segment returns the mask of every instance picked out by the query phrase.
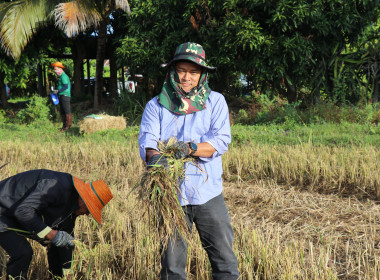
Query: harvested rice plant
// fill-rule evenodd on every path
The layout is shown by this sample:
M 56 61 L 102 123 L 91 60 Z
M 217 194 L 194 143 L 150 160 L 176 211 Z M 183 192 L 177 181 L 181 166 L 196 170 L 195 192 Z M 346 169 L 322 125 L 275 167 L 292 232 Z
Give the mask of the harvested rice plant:
M 147 170 L 142 173 L 135 183 L 134 189 L 137 193 L 138 199 L 142 205 L 142 209 L 145 210 L 143 214 L 148 214 L 149 222 L 151 227 L 150 231 L 158 233 L 158 244 L 162 244 L 163 249 L 167 249 L 169 238 L 179 232 L 186 241 L 190 247 L 194 246 L 188 226 L 180 203 L 177 197 L 182 195 L 177 182 L 185 180 L 185 167 L 187 162 L 190 162 L 197 166 L 196 160 L 190 156 L 190 158 L 176 159 L 174 153 L 176 149 L 174 145 L 178 141 L 174 136 L 166 141 L 159 141 L 158 146 L 159 151 L 166 159 L 168 163 L 168 167 L 164 168 L 158 165 L 154 166 L 149 165 Z
M 228 151 L 224 156 L 224 194 L 231 217 L 235 234 L 234 249 L 237 255 L 242 279 L 380 279 L 380 152 L 379 145 L 318 145 L 302 140 L 297 144 L 277 144 L 249 140 L 242 143 L 233 140 Z M 20 138 L 17 133 L 1 129 L 0 152 L 0 166 L 7 163 L 0 171 L 0 179 L 31 169 L 45 168 L 67 172 L 87 181 L 103 178 L 110 186 L 115 197 L 104 209 L 103 225 L 99 226 L 92 218 L 80 217 L 75 228 L 77 243 L 72 270 L 76 279 L 158 279 L 160 269 L 159 232 L 152 230 L 149 217 L 136 189 L 136 183 L 145 170 L 138 153 L 137 138 L 137 129 L 128 127 L 124 132 L 94 133 L 90 135 L 77 135 L 49 133 L 35 135 L 30 131 L 30 137 Z M 196 232 L 191 236 L 194 246 L 189 246 L 188 279 L 211 279 L 211 269 Z M 45 249 L 37 243 L 33 242 L 35 252 L 29 271 L 30 279 L 48 279 Z M 4 251 L 0 251 L 0 275 L 5 274 L 6 256 Z

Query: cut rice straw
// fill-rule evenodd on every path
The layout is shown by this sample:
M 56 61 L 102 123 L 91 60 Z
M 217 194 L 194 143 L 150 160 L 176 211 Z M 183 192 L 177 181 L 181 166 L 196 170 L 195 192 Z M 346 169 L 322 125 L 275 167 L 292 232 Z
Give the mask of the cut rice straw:
M 135 185 L 138 193 L 138 197 L 144 208 L 144 214 L 148 212 L 150 224 L 157 233 L 163 249 L 162 252 L 167 248 L 169 238 L 175 236 L 178 232 L 183 239 L 187 242 L 189 246 L 192 246 L 191 238 L 191 234 L 185 218 L 185 215 L 178 199 L 182 195 L 179 187 L 180 183 L 185 179 L 185 163 L 191 162 L 196 166 L 198 166 L 195 159 L 191 157 L 186 157 L 182 159 L 175 159 L 174 152 L 176 148 L 172 146 L 177 142 L 176 138 L 171 138 L 165 142 L 159 141 L 158 146 L 159 152 L 167 159 L 169 167 L 168 171 L 161 165 L 154 165 L 150 169 L 145 171 L 139 178 Z

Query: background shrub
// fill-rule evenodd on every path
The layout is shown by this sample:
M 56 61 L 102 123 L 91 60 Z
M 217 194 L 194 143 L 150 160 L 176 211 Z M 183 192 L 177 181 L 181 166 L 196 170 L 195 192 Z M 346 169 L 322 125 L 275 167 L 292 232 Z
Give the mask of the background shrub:
M 6 112 L 4 110 L 0 110 L 0 123 L 2 123 L 6 122 Z
M 49 120 L 50 116 L 51 117 L 50 113 L 50 109 L 48 105 L 47 104 L 47 99 L 43 97 L 35 95 L 31 99 L 26 108 L 22 109 L 17 113 L 18 121 L 21 123 L 29 124 L 35 121 L 40 120 L 44 121 Z
M 263 125 L 279 124 L 284 128 L 290 128 L 296 125 L 323 124 L 328 123 L 355 123 L 365 125 L 377 125 L 380 121 L 380 106 L 377 104 L 369 104 L 358 106 L 347 104 L 338 105 L 334 102 L 330 101 L 324 101 L 312 106 L 304 107 L 301 101 L 289 103 L 284 99 L 277 97 L 270 98 L 269 95 L 253 92 L 249 105 L 243 106 L 239 108 L 239 106 L 231 107 L 234 124 L 255 125 Z

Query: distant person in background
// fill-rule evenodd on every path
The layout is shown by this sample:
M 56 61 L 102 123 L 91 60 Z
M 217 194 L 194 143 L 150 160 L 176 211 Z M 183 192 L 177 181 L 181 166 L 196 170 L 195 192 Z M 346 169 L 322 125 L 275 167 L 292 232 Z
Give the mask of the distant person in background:
M 49 269 L 53 277 L 69 276 L 74 246 L 73 230 L 75 225 L 75 221 L 78 216 L 91 214 L 100 225 L 101 221 L 101 209 L 114 197 L 106 183 L 102 180 L 87 183 L 67 173 L 42 169 L 28 171 L 14 175 L 0 182 L 0 245 L 8 254 L 10 258 L 7 264 L 7 279 L 27 279 L 27 273 L 33 254 L 33 250 L 26 237 L 36 240 L 47 247 Z
M 61 62 L 56 62 L 51 64 L 54 68 L 55 74 L 59 76 L 59 79 L 57 88 L 54 92 L 58 94 L 61 114 L 62 118 L 63 124 L 61 131 L 66 131 L 71 127 L 72 123 L 72 115 L 70 105 L 71 95 L 70 84 L 70 80 L 66 73 L 62 70 L 65 68 Z

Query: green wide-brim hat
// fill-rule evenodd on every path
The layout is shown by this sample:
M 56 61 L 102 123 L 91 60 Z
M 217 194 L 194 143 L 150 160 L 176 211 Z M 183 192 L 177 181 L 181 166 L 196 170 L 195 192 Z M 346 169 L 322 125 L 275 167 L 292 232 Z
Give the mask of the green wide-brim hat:
M 206 60 L 206 55 L 204 50 L 202 46 L 199 44 L 192 42 L 188 42 L 186 43 L 180 44 L 176 49 L 175 53 L 173 58 L 169 63 L 160 65 L 163 67 L 169 67 L 171 66 L 173 62 L 181 60 L 186 60 L 194 63 L 206 69 L 210 72 L 214 72 L 217 68 L 207 65 Z

